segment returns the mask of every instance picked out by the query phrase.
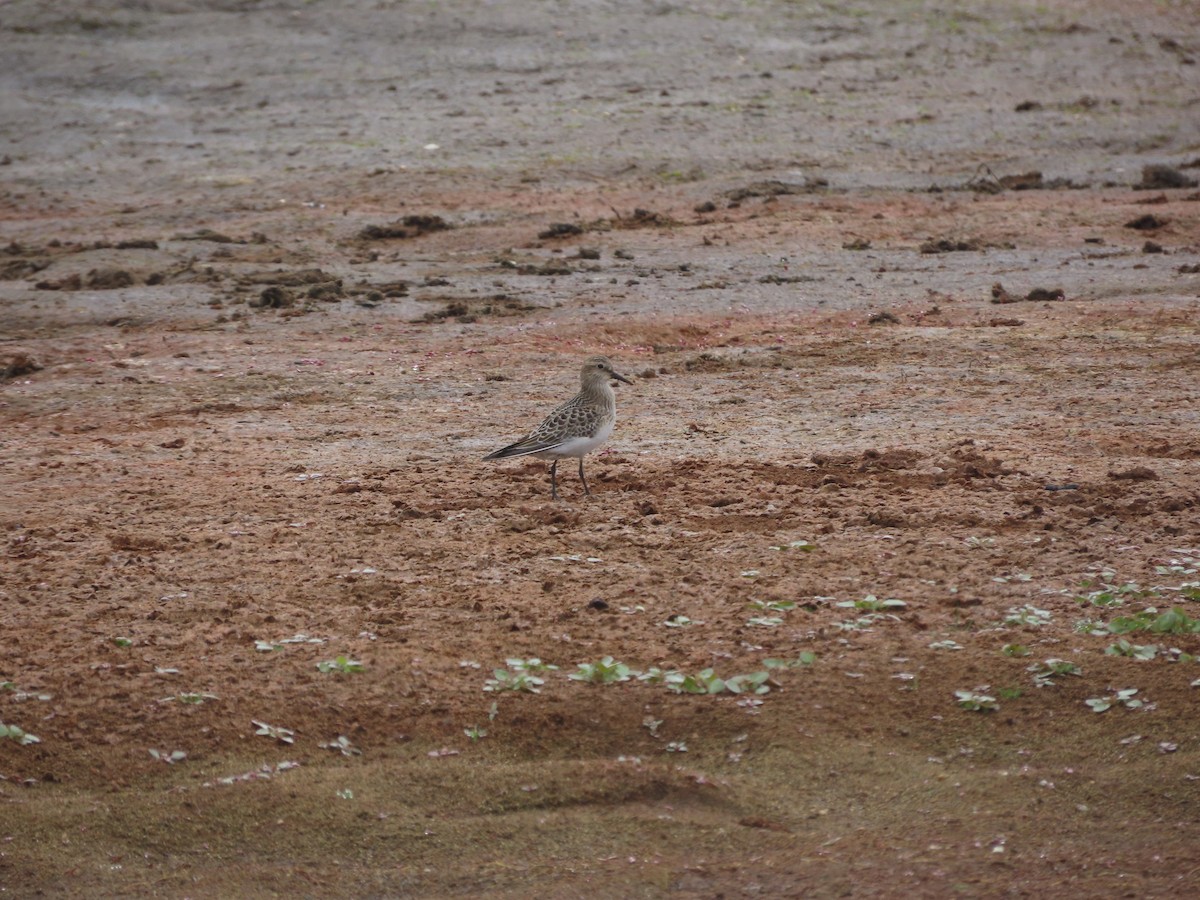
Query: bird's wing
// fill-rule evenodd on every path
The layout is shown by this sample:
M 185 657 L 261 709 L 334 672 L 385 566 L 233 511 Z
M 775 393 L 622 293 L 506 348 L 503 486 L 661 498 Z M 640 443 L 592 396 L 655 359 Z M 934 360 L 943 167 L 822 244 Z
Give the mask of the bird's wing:
M 485 460 L 517 457 L 552 450 L 579 436 L 578 429 L 586 424 L 586 407 L 580 394 L 561 405 L 548 415 L 533 432 L 523 439 L 485 456 Z

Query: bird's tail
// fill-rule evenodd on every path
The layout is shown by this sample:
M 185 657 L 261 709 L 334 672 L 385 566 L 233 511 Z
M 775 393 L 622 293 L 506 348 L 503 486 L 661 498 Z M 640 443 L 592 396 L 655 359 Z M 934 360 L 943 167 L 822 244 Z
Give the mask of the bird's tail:
M 540 444 L 530 443 L 526 441 L 520 441 L 500 449 L 484 457 L 483 460 L 492 460 L 517 457 L 528 455 L 546 449 L 546 447 Z

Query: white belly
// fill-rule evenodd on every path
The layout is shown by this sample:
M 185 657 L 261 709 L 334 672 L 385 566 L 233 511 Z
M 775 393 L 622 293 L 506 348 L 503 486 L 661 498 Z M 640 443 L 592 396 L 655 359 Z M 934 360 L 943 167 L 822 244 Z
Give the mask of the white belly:
M 615 422 L 609 421 L 596 434 L 590 437 L 581 437 L 573 438 L 553 449 L 540 452 L 532 455 L 547 459 L 554 459 L 570 457 L 581 457 L 605 443 L 612 434 Z

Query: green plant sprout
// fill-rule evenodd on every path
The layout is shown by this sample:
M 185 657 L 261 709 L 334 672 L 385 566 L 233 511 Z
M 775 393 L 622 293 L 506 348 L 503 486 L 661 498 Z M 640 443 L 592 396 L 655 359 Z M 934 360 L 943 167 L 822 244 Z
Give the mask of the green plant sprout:
M 291 745 L 294 741 L 294 730 L 272 725 L 255 720 L 252 720 L 252 725 L 257 727 L 256 735 L 265 736 L 269 737 L 281 743 Z
M 813 651 L 801 651 L 794 660 L 790 660 L 771 658 L 762 660 L 762 665 L 769 669 L 777 668 L 782 669 L 798 668 L 804 666 L 809 666 L 816 662 L 817 654 Z
M 745 692 L 756 694 L 764 694 L 769 692 L 770 688 L 766 683 L 770 675 L 767 671 L 732 676 L 724 680 L 717 676 L 711 667 L 692 675 L 676 672 L 667 673 L 663 681 L 668 689 L 676 693 L 707 694 L 715 694 L 727 691 L 737 694 Z
M 1177 558 L 1169 559 L 1167 565 L 1159 565 L 1155 567 L 1156 573 L 1162 575 L 1185 575 L 1194 574 L 1200 571 L 1200 548 L 1190 549 L 1173 549 L 1169 552 L 1181 555 Z
M 300 633 L 290 638 L 279 639 L 273 642 L 269 641 L 259 640 L 255 640 L 255 650 L 262 652 L 267 652 L 282 649 L 284 645 L 305 643 L 312 644 L 324 644 L 326 640 L 319 638 L 311 637 L 302 633 Z
M 0 739 L 6 739 L 11 740 L 22 746 L 25 746 L 41 742 L 41 739 L 35 735 L 27 732 L 15 725 L 7 724 L 0 721 Z
M 746 625 L 752 627 L 777 627 L 783 623 L 783 618 L 776 616 L 760 616 L 758 617 L 751 617 L 747 620 Z
M 1010 643 L 1004 645 L 1001 649 L 1001 653 L 1006 656 L 1014 658 L 1025 657 L 1031 655 L 1031 651 L 1023 645 L 1015 643 Z
M 725 690 L 735 694 L 749 693 L 756 694 L 764 694 L 770 692 L 770 686 L 765 683 L 771 675 L 766 671 L 757 672 L 738 675 L 725 679 Z
M 662 624 L 667 627 L 676 628 L 681 628 L 696 624 L 704 624 L 703 622 L 692 620 L 688 616 L 680 614 L 675 614 L 667 618 Z
M 362 756 L 362 751 L 353 745 L 349 738 L 343 735 L 339 735 L 336 739 L 318 744 L 319 748 L 338 752 L 345 757 Z
M 316 667 L 320 672 L 325 673 L 337 672 L 345 674 L 354 673 L 360 673 L 365 671 L 365 666 L 359 661 L 353 660 L 343 655 L 340 655 L 334 659 L 317 662 Z
M 1050 658 L 1041 663 L 1033 663 L 1027 667 L 1027 671 L 1034 673 L 1033 682 L 1039 688 L 1055 685 L 1053 680 L 1056 676 L 1067 675 L 1081 676 L 1082 672 L 1076 664 L 1056 658 Z
M 675 676 L 683 677 L 681 673 L 677 670 L 664 670 L 658 667 L 650 667 L 650 668 L 637 674 L 636 677 L 638 681 L 654 684 L 665 684 Z
M 52 699 L 53 695 L 47 692 L 39 692 L 35 693 L 30 691 L 19 690 L 14 682 L 10 681 L 0 682 L 0 690 L 4 690 L 10 692 L 11 698 L 14 702 L 25 702 L 31 700 L 46 702 Z
M 796 602 L 789 600 L 773 600 L 769 601 L 756 599 L 751 601 L 747 604 L 752 608 L 764 612 L 787 612 L 796 609 Z
M 1124 638 L 1120 638 L 1116 642 L 1105 649 L 1105 655 L 1128 657 L 1141 660 L 1146 660 L 1155 658 L 1159 651 L 1158 646 L 1154 644 L 1142 645 L 1134 644 Z
M 979 692 L 967 690 L 955 690 L 955 696 L 960 708 L 970 711 L 983 712 L 995 711 L 999 709 L 999 705 L 994 697 Z
M 1102 608 L 1109 608 L 1122 606 L 1127 598 L 1144 596 L 1153 592 L 1143 591 L 1136 583 L 1127 583 L 1120 586 L 1105 583 L 1100 588 L 1075 597 L 1076 601 L 1080 603 Z M 1085 583 L 1084 587 L 1090 587 L 1091 583 Z
M 516 671 L 535 672 L 547 672 L 560 669 L 557 665 L 546 663 L 537 657 L 532 657 L 527 659 L 515 658 L 510 658 L 506 659 L 506 665 L 511 669 Z
M 930 649 L 958 651 L 963 649 L 962 645 L 953 640 L 946 639 L 929 643 Z
M 1088 699 L 1084 702 L 1096 713 L 1102 713 L 1119 704 L 1124 706 L 1128 709 L 1136 709 L 1144 706 L 1144 702 L 1134 696 L 1139 692 L 1136 688 L 1116 690 L 1109 697 L 1093 698 Z
M 1027 573 L 1015 573 L 1007 576 L 997 576 L 992 579 L 993 582 L 1000 583 L 1023 582 L 1032 582 L 1033 576 Z
M 488 732 L 487 730 L 476 725 L 463 729 L 465 735 L 473 742 L 479 741 L 480 740 L 487 736 Z
M 483 689 L 487 691 L 510 691 L 534 693 L 540 693 L 541 686 L 545 684 L 545 679 L 525 672 L 512 672 L 506 669 L 497 668 L 493 670 L 493 678 L 487 679 Z
M 630 668 L 625 664 L 617 661 L 611 656 L 606 656 L 595 663 L 580 664 L 577 671 L 567 677 L 572 680 L 603 684 L 629 681 L 632 675 Z
M 866 631 L 870 630 L 872 625 L 879 621 L 884 620 L 900 621 L 898 617 L 892 614 L 880 613 L 871 613 L 853 620 L 848 620 L 841 622 L 835 623 L 835 627 L 840 631 Z
M 1036 628 L 1048 624 L 1051 620 L 1051 614 L 1047 611 L 1039 609 L 1029 604 L 1018 607 L 1010 608 L 1006 616 L 1002 621 L 1002 625 L 1017 625 Z
M 156 749 L 149 749 L 149 753 L 151 757 L 166 764 L 171 765 L 184 760 L 187 758 L 187 752 L 180 750 L 176 750 L 169 753 L 161 752 Z
M 540 693 L 540 689 L 546 682 L 538 673 L 557 670 L 558 666 L 542 662 L 541 658 L 533 657 L 528 659 L 516 658 L 506 658 L 507 669 L 498 668 L 493 670 L 493 678 L 486 680 L 484 691 L 510 691 Z
M 1200 618 L 1191 618 L 1185 611 L 1178 607 L 1159 613 L 1156 608 L 1150 607 L 1141 612 L 1128 616 L 1114 618 L 1105 626 L 1107 633 L 1117 635 L 1138 632 L 1148 632 L 1158 634 L 1174 634 L 1178 635 L 1200 633 Z
M 871 612 L 881 612 L 886 610 L 906 608 L 907 602 L 895 598 L 881 599 L 872 594 L 867 596 L 860 600 L 853 600 L 839 601 L 836 606 L 844 608 L 849 608 Z

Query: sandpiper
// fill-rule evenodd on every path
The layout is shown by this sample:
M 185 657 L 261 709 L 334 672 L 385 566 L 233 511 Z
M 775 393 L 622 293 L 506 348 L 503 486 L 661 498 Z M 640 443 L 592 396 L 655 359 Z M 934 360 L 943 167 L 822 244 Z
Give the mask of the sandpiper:
M 486 456 L 485 460 L 530 456 L 554 460 L 551 466 L 552 498 L 557 499 L 556 468 L 559 458 L 579 457 L 579 475 L 586 494 L 591 495 L 584 475 L 583 456 L 603 444 L 611 435 L 616 420 L 615 394 L 609 383 L 611 378 L 631 385 L 629 380 L 615 371 L 612 362 L 604 355 L 587 359 L 581 370 L 581 388 L 579 393 L 550 413 L 540 425 L 525 438 Z

